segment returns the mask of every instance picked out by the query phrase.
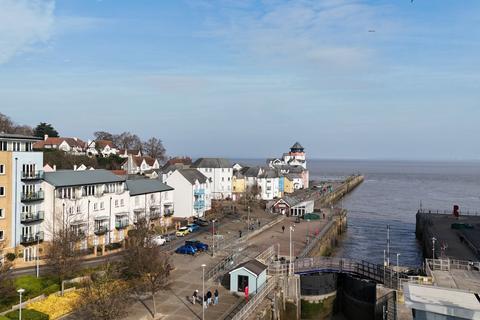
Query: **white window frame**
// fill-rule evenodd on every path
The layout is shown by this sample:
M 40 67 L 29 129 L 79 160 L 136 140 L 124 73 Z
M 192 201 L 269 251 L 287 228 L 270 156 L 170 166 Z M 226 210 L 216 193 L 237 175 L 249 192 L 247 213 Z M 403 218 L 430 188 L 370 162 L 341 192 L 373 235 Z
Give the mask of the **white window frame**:
M 5 197 L 6 195 L 6 187 L 4 186 L 0 186 L 0 190 L 3 190 L 3 194 L 0 193 L 0 197 Z
M 0 164 L 0 175 L 5 175 L 5 165 L 4 164 Z

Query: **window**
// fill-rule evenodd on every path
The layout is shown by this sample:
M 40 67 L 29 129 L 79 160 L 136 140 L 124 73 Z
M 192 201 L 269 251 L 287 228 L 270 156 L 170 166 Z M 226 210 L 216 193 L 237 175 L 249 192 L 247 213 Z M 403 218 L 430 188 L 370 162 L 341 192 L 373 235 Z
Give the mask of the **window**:
M 0 219 L 6 218 L 5 217 L 5 213 L 3 212 L 5 212 L 3 208 L 0 208 Z
M 117 201 L 116 199 L 114 203 L 115 207 L 117 207 L 119 206 L 119 203 L 118 198 Z
M 0 197 L 4 197 L 5 195 L 5 187 L 1 186 L 0 187 Z
M 0 173 L 1 175 L 5 174 L 5 166 L 2 164 L 0 164 Z
M 8 151 L 8 146 L 6 141 L 1 141 L 0 144 L 0 151 Z
M 122 208 L 124 205 L 124 199 L 120 199 L 122 200 L 120 201 Z
M 103 200 L 100 204 L 100 209 L 103 210 L 104 208 L 104 204 Z
M 98 203 L 94 203 L 94 211 L 98 211 Z
M 81 208 L 78 204 L 77 208 L 76 212 L 77 210 L 77 214 L 80 214 L 81 212 Z
M 223 178 L 222 176 L 222 182 L 226 181 L 225 180 L 224 176 Z
M 4 239 L 4 231 L 2 230 L 0 230 L 0 241 L 3 241 Z

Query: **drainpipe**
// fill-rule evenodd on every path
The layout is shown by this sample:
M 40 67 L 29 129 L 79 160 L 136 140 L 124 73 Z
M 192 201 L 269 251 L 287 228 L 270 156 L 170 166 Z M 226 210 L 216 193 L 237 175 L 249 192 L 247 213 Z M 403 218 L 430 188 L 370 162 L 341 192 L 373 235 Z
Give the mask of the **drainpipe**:
M 19 158 L 15 157 L 15 203 L 15 209 L 14 228 L 14 238 L 13 247 L 16 248 L 17 246 L 17 233 L 16 235 L 17 228 L 17 224 L 18 204 L 18 159 Z
M 108 241 L 110 245 L 111 242 L 111 230 L 112 214 L 112 198 L 110 195 L 110 203 L 109 216 L 109 220 L 108 237 Z

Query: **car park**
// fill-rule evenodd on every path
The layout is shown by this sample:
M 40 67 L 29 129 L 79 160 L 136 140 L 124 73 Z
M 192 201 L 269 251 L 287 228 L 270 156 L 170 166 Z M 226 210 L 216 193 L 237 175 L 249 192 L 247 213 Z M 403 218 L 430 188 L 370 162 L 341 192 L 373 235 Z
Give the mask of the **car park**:
M 187 227 L 189 232 L 192 233 L 199 230 L 201 228 L 196 224 L 188 224 Z
M 185 245 L 189 245 L 194 247 L 195 248 L 199 251 L 208 251 L 209 246 L 208 245 L 197 240 L 187 240 L 186 242 L 185 240 Z
M 193 220 L 194 223 L 199 226 L 207 226 L 209 225 L 209 221 L 205 219 L 197 217 L 194 217 Z
M 185 236 L 190 232 L 188 227 L 183 227 L 179 228 L 176 232 L 176 236 L 179 237 L 183 237 Z
M 194 255 L 197 251 L 198 250 L 194 247 L 190 245 L 184 245 L 180 247 L 178 247 L 175 251 L 175 253 L 182 254 L 187 254 Z
M 166 243 L 166 239 L 161 235 L 157 235 L 152 238 L 152 242 L 156 245 L 160 245 L 160 246 L 165 244 Z
M 166 241 L 166 242 L 170 242 L 176 239 L 177 237 L 175 232 L 173 232 L 171 233 L 165 234 L 163 235 Z

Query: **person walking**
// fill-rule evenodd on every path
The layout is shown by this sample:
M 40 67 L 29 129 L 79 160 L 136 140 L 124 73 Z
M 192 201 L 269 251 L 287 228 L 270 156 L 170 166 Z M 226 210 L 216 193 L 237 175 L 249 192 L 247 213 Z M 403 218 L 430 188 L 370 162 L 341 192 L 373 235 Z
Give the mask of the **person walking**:
M 203 300 L 203 308 L 206 309 L 207 309 L 207 295 L 204 295 Z
M 219 294 L 218 289 L 215 289 L 214 294 L 214 305 L 217 305 L 219 300 Z
M 198 290 L 195 290 L 192 296 L 192 301 L 193 305 L 195 305 L 198 298 Z
M 211 304 L 212 300 L 211 302 L 212 294 L 210 290 L 207 292 L 207 305 L 211 305 Z
M 283 225 L 282 225 L 282 232 L 283 234 L 285 230 L 285 226 Z

